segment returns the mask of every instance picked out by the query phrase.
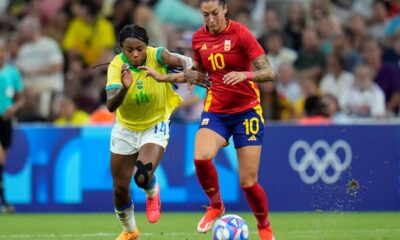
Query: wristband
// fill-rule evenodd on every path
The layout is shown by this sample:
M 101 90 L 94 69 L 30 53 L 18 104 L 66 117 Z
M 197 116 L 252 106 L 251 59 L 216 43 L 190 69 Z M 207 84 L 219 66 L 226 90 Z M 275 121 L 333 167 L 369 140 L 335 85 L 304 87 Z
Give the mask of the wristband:
M 251 70 L 250 72 L 245 72 L 246 78 L 250 80 L 254 78 L 254 74 Z

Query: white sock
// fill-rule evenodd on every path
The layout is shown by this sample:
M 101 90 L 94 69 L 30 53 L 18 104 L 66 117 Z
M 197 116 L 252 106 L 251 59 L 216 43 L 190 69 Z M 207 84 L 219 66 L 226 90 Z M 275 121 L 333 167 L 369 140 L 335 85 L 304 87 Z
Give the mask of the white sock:
M 116 209 L 115 210 L 116 215 L 123 227 L 124 231 L 131 232 L 135 231 L 136 227 L 136 224 L 134 214 L 134 206 L 132 202 L 132 205 L 124 210 L 120 211 Z
M 155 183 L 153 187 L 149 189 L 145 189 L 144 191 L 145 191 L 147 197 L 151 197 L 150 198 L 155 196 L 158 192 L 159 188 L 158 190 L 158 183 Z

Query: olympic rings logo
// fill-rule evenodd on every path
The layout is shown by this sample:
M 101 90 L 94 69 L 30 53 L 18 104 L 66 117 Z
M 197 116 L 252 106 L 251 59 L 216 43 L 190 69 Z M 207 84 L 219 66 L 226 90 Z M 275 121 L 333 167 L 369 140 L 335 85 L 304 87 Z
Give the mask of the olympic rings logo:
M 300 177 L 306 184 L 312 184 L 316 182 L 320 179 L 327 184 L 335 183 L 339 179 L 342 172 L 349 167 L 352 159 L 352 153 L 351 148 L 347 142 L 343 140 L 339 140 L 335 142 L 331 146 L 325 141 L 319 140 L 310 146 L 305 140 L 297 140 L 291 147 L 289 153 L 289 162 L 292 168 L 298 172 L 299 172 Z M 329 168 L 333 170 L 333 174 L 328 174 L 327 171 Z M 310 167 L 314 173 L 307 171 Z

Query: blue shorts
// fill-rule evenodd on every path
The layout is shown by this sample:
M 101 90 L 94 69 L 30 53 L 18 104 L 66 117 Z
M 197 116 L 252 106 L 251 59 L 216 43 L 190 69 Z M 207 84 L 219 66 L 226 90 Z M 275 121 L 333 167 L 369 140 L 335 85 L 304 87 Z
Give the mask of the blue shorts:
M 203 112 L 201 118 L 201 124 L 199 128 L 206 128 L 210 129 L 214 131 L 226 139 L 227 142 L 229 142 L 229 138 L 233 135 L 233 139 L 235 148 L 239 148 L 245 146 L 260 145 L 262 144 L 264 129 L 264 121 L 260 110 L 259 112 L 254 109 L 250 109 L 243 112 L 232 114 L 222 114 L 207 112 Z

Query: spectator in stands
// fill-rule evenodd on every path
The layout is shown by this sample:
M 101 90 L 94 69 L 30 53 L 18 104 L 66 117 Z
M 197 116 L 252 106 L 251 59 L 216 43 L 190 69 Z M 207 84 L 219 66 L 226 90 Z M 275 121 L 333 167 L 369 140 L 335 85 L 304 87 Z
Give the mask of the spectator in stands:
M 392 63 L 392 64 L 396 65 L 399 71 L 400 71 L 400 28 L 397 32 L 397 34 L 393 37 L 391 46 L 387 49 L 386 50 L 383 55 L 383 60 L 386 62 Z
M 284 62 L 280 64 L 278 71 L 277 77 L 276 88 L 279 94 L 282 94 L 288 100 L 293 104 L 300 98 L 301 94 L 301 90 L 300 85 L 297 78 L 296 73 L 291 63 L 285 62 Z
M 16 113 L 21 107 L 23 104 L 22 94 L 23 86 L 22 79 L 19 70 L 13 66 L 6 63 L 6 44 L 4 40 L 0 40 L 0 205 L 0 212 L 6 212 L 11 213 L 15 210 L 13 206 L 8 204 L 5 197 L 5 185 L 3 181 L 3 177 L 7 151 L 11 144 L 12 140 L 12 119 Z
M 278 92 L 276 88 L 274 83 L 269 82 L 265 83 L 260 83 L 258 84 L 260 91 L 260 97 L 261 105 L 263 112 L 263 117 L 268 120 L 279 121 L 288 121 L 293 119 L 294 115 L 294 111 L 293 106 L 289 100 L 282 94 Z
M 326 94 L 322 96 L 322 101 L 324 108 L 324 114 L 332 120 L 332 123 L 337 124 L 343 124 L 351 122 L 347 114 L 345 113 L 340 109 L 338 99 L 334 96 L 330 94 Z
M 107 94 L 105 90 L 106 89 L 103 89 L 100 94 L 100 104 L 96 110 L 90 115 L 89 123 L 92 124 L 103 124 L 110 125 L 114 123 L 115 123 L 116 116 L 114 112 L 110 112 L 107 108 L 106 104 L 107 98 Z
M 400 104 L 400 74 L 397 68 L 393 65 L 389 63 L 382 62 L 382 51 L 376 39 L 370 38 L 363 43 L 362 52 L 364 62 L 372 69 L 374 82 L 382 89 L 385 95 L 386 108 L 389 114 L 393 114 L 397 115 L 399 110 Z
M 345 29 L 337 31 L 334 35 L 332 41 L 332 52 L 340 55 L 343 60 L 343 69 L 349 72 L 353 72 L 354 68 L 358 65 L 362 63 L 362 60 L 361 55 L 352 45 L 352 37 L 353 35 L 351 30 L 347 28 L 345 28 Z
M 303 71 L 303 72 L 299 74 L 299 81 L 301 89 L 302 96 L 294 103 L 294 107 L 295 117 L 298 118 L 304 116 L 305 112 L 305 100 L 310 96 L 317 95 L 315 96 L 321 95 L 318 84 L 318 78 L 313 71 Z
M 319 39 L 317 34 L 315 30 L 311 28 L 306 28 L 302 33 L 302 48 L 299 53 L 298 57 L 294 63 L 294 67 L 298 70 L 302 71 L 303 70 L 311 70 L 316 73 L 320 73 L 324 66 L 325 61 L 325 57 L 323 53 L 320 49 Z
M 19 25 L 19 32 L 22 43 L 16 59 L 16 64 L 21 71 L 23 75 L 24 82 L 26 86 L 26 91 L 31 92 L 33 97 L 39 99 L 39 104 L 35 110 L 41 118 L 47 119 L 51 117 L 52 102 L 56 95 L 62 93 L 64 89 L 63 63 L 64 63 L 63 55 L 56 41 L 41 34 L 41 26 L 39 21 L 40 20 L 34 17 L 28 16 L 23 19 Z
M 302 32 L 304 28 L 305 30 L 306 24 L 306 17 L 305 10 L 302 3 L 300 2 L 294 2 L 294 1 L 290 3 L 287 13 L 288 20 L 284 28 L 285 36 L 287 37 L 288 45 L 291 48 L 297 51 L 300 51 L 302 44 Z
M 157 16 L 149 5 L 143 3 L 138 5 L 132 13 L 132 18 L 134 23 L 147 29 L 148 29 L 149 42 L 150 46 L 167 46 L 167 44 L 166 33 L 164 29 L 160 24 Z
M 79 0 L 78 15 L 69 23 L 63 42 L 63 46 L 67 54 L 69 62 L 72 59 L 81 57 L 86 65 L 92 65 L 100 63 L 108 62 L 111 57 L 113 49 L 115 45 L 115 34 L 113 26 L 110 21 L 99 15 L 99 12 L 101 8 L 101 4 L 96 1 Z
M 387 1 L 383 0 L 375 0 L 373 4 L 373 14 L 371 20 L 370 26 L 368 28 L 368 33 L 373 37 L 378 40 L 383 40 L 386 36 L 386 31 L 388 27 L 389 21 L 388 17 L 389 11 L 389 4 Z
M 305 103 L 305 115 L 299 119 L 298 123 L 304 125 L 326 124 L 331 124 L 332 120 L 327 115 L 325 110 L 325 106 L 322 100 L 322 97 L 317 95 L 311 95 L 306 98 Z
M 362 15 L 354 13 L 350 18 L 348 22 L 348 26 L 351 32 L 352 38 L 352 46 L 357 49 L 361 49 L 361 47 L 362 43 L 367 36 L 368 35 L 367 28 L 367 24 L 365 19 Z
M 265 46 L 263 46 L 265 50 L 268 50 L 268 59 L 270 62 L 272 68 L 277 72 L 279 67 L 282 62 L 287 62 L 291 64 L 292 63 L 296 60 L 297 56 L 297 52 L 291 49 L 287 48 L 283 46 L 283 42 L 282 33 L 277 31 L 272 31 L 267 34 L 266 39 L 267 37 L 267 41 Z
M 89 115 L 85 112 L 76 108 L 76 106 L 74 102 L 71 98 L 65 97 L 64 97 L 59 101 L 58 110 L 58 117 L 54 122 L 55 125 L 60 126 L 80 126 L 88 124 L 89 120 Z
M 385 100 L 383 91 L 380 88 L 373 80 L 373 73 L 369 66 L 363 65 L 359 65 L 355 70 L 355 81 L 353 85 L 349 90 L 345 92 L 341 99 L 339 99 L 341 108 L 350 116 L 354 118 L 360 118 L 383 117 L 385 114 Z
M 339 99 L 342 94 L 352 86 L 354 79 L 353 73 L 348 72 L 343 69 L 344 65 L 343 59 L 338 55 L 335 52 L 327 56 L 327 73 L 323 77 L 320 83 L 320 89 L 323 94 L 331 94 Z

